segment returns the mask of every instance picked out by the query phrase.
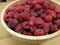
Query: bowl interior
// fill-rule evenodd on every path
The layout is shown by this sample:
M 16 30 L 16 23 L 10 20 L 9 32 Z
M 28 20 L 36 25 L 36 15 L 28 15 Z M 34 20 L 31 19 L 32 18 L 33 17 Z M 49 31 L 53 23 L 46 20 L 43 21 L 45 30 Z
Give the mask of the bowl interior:
M 11 34 L 16 37 L 24 39 L 35 40 L 39 40 L 48 39 L 54 37 L 55 37 L 60 34 L 60 30 L 54 33 L 48 35 L 40 36 L 28 36 L 20 34 L 17 33 L 11 30 L 5 23 L 3 18 L 5 13 L 6 9 L 11 7 L 14 3 L 22 3 L 24 1 L 22 0 L 17 0 L 12 2 L 7 6 L 6 7 L 3 11 L 1 17 L 1 23 L 6 30 Z M 56 6 L 56 7 L 60 9 L 60 3 L 57 2 L 53 0 L 51 0 L 51 3 Z

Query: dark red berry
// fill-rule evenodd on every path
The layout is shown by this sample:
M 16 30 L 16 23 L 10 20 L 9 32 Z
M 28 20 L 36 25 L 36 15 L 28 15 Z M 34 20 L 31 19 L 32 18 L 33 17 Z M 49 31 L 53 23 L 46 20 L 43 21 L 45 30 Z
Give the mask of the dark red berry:
M 8 26 L 11 28 L 13 28 L 17 26 L 19 22 L 15 19 L 10 19 L 8 23 Z
M 31 16 L 33 16 L 37 17 L 39 15 L 35 12 L 31 12 Z
M 29 29 L 29 23 L 27 21 L 22 23 L 22 27 L 25 29 Z
M 52 32 L 52 33 L 57 31 L 58 29 L 57 30 L 57 25 L 51 25 L 50 28 L 50 32 Z
M 32 16 L 29 20 L 29 24 L 32 25 L 34 25 L 36 20 L 36 18 Z
M 37 36 L 41 36 L 45 34 L 44 30 L 42 29 L 37 29 L 34 31 L 34 35 Z
M 22 33 L 23 29 L 21 25 L 19 24 L 15 27 L 15 31 L 19 33 Z
M 4 20 L 7 21 L 10 19 L 11 19 L 11 15 L 6 14 L 5 16 L 4 14 Z

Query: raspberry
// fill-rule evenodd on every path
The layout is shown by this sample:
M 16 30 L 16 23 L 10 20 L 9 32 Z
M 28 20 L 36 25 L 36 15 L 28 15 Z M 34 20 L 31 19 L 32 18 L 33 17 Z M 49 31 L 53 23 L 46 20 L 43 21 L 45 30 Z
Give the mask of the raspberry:
M 56 15 L 57 19 L 60 19 L 60 14 L 58 14 Z
M 33 16 L 37 17 L 39 15 L 35 12 L 31 12 L 31 16 Z
M 49 7 L 49 9 L 54 10 L 55 8 L 55 6 L 51 4 Z
M 57 30 L 57 25 L 51 25 L 50 28 L 50 32 L 52 32 L 52 33 L 57 31 L 58 29 Z
M 49 8 L 50 4 L 50 2 L 49 1 L 45 1 L 43 5 L 43 8 Z
M 45 18 L 46 16 L 45 12 L 44 14 L 43 12 L 40 16 L 40 17 Z
M 46 21 L 48 22 L 52 21 L 52 16 L 51 15 L 47 15 L 45 18 Z
M 17 26 L 19 22 L 15 19 L 10 19 L 8 23 L 8 26 L 11 28 L 13 28 Z
M 28 20 L 30 18 L 30 14 L 26 12 L 22 12 L 20 16 L 20 18 L 25 19 L 23 20 Z
M 42 25 L 44 23 L 43 19 L 39 17 L 40 18 L 36 18 L 35 25 Z
M 4 20 L 7 21 L 10 19 L 11 19 L 11 15 L 6 14 L 5 16 L 4 14 Z
M 50 24 L 46 23 L 44 24 L 43 25 L 43 29 L 47 34 L 49 31 L 49 25 Z
M 29 29 L 29 23 L 27 21 L 22 23 L 22 27 L 25 29 Z
M 33 0 L 31 3 L 31 5 L 35 6 L 37 4 L 37 0 Z
M 40 10 L 36 12 L 40 15 L 43 13 L 44 9 L 40 9 Z
M 30 13 L 30 8 L 25 8 L 27 9 L 24 9 L 25 12 Z
M 29 20 L 29 24 L 32 25 L 34 25 L 36 20 L 36 18 L 32 16 Z
M 46 33 L 42 30 L 44 29 L 36 29 L 34 32 L 34 36 L 41 36 L 45 34 Z
M 42 6 L 38 4 L 35 4 L 37 5 L 33 8 L 36 10 L 38 10 L 42 8 Z
M 53 11 L 48 9 L 47 12 L 47 14 L 52 16 L 52 17 L 56 18 L 56 13 Z
M 22 12 L 24 9 L 24 7 L 22 6 L 17 6 L 19 7 L 15 7 L 15 10 L 18 12 Z
M 15 14 L 13 15 L 14 19 L 19 19 L 20 14 Z
M 59 19 L 55 21 L 55 24 L 58 26 L 60 26 L 60 19 Z
M 11 15 L 11 17 L 16 13 L 14 12 L 8 12 L 8 15 Z
M 23 29 L 21 25 L 19 24 L 15 27 L 15 31 L 19 33 L 22 33 Z
M 31 26 L 30 28 L 30 32 L 34 33 L 33 32 L 35 31 L 36 27 L 35 26 Z
M 47 0 L 39 0 L 37 1 L 41 4 L 45 2 Z

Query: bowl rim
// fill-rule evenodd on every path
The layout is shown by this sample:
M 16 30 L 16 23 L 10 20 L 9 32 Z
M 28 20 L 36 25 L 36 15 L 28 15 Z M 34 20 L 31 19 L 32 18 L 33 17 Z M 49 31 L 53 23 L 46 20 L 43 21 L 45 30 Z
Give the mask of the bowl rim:
M 6 6 L 2 12 L 1 17 L 1 23 L 2 25 L 5 29 L 7 31 L 11 34 L 17 37 L 22 39 L 33 40 L 42 40 L 52 38 L 58 36 L 60 34 L 60 30 L 54 33 L 48 35 L 40 36 L 29 36 L 17 33 L 9 28 L 5 23 L 3 18 L 4 16 L 4 14 L 7 8 L 14 3 L 20 0 L 16 0 L 12 2 Z M 50 0 L 53 2 L 58 4 L 59 6 L 60 4 L 60 3 L 54 0 Z

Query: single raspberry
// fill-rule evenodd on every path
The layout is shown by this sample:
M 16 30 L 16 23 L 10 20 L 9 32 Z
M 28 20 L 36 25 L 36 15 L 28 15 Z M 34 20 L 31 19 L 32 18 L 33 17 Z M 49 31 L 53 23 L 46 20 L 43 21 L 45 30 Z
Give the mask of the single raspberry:
M 30 25 L 34 25 L 35 24 L 36 18 L 32 16 L 31 18 L 30 16 L 29 23 Z
M 31 26 L 30 28 L 30 32 L 34 33 L 33 32 L 35 31 L 36 27 L 35 26 Z
M 49 7 L 49 9 L 54 10 L 55 8 L 55 6 L 51 4 Z
M 47 34 L 49 31 L 49 26 L 51 26 L 47 23 L 43 24 L 43 29 Z
M 36 12 L 40 15 L 44 12 L 44 9 L 40 9 L 40 10 Z
M 24 7 L 22 6 L 19 6 L 15 7 L 15 9 L 17 12 L 21 12 L 24 11 Z
M 31 19 L 30 18 L 30 14 L 26 12 L 22 12 L 20 16 L 20 18 L 21 18 L 25 20 Z
M 45 34 L 45 33 L 43 29 L 36 29 L 34 32 L 34 36 L 41 36 Z
M 4 14 L 4 20 L 7 21 L 12 18 L 11 15 L 6 14 L 5 16 Z
M 41 4 L 45 2 L 47 0 L 39 0 L 37 1 Z
M 31 12 L 31 16 L 33 16 L 37 17 L 39 15 L 35 12 Z
M 44 14 L 43 12 L 40 16 L 40 17 L 45 18 L 46 16 L 45 12 Z
M 56 18 L 56 13 L 54 11 L 47 9 L 47 14 L 52 16 L 52 17 Z
M 17 14 L 17 13 L 13 15 L 14 19 L 19 19 L 20 14 Z
M 15 27 L 15 31 L 19 33 L 22 33 L 23 29 L 21 25 L 19 24 Z
M 57 14 L 56 17 L 58 19 L 60 19 L 60 14 Z
M 11 15 L 11 17 L 16 13 L 14 12 L 8 12 L 8 15 Z
M 59 19 L 55 21 L 55 24 L 58 26 L 60 26 L 60 19 Z
M 19 22 L 15 19 L 10 19 L 8 23 L 8 27 L 13 28 L 17 26 Z
M 50 27 L 50 31 L 48 32 L 52 32 L 52 33 L 57 31 L 58 30 L 57 25 L 53 25 L 53 23 Z
M 36 18 L 35 25 L 39 25 L 38 26 L 43 24 L 44 23 L 43 19 L 39 17 L 40 18 Z
M 36 10 L 38 10 L 42 8 L 42 6 L 38 4 L 35 4 L 37 5 L 33 8 Z
M 49 1 L 45 1 L 43 4 L 43 8 L 47 9 L 48 7 L 49 9 L 50 3 Z
M 31 8 L 30 10 L 30 8 L 25 8 L 24 11 L 28 13 L 30 13 Z
M 47 15 L 45 18 L 45 19 L 47 22 L 51 22 L 52 20 L 52 16 L 51 15 Z
M 29 23 L 27 21 L 22 23 L 22 27 L 25 29 L 29 29 Z
M 31 5 L 35 6 L 37 4 L 37 0 L 33 0 L 31 3 Z

